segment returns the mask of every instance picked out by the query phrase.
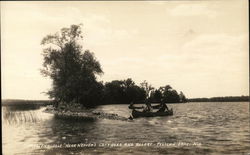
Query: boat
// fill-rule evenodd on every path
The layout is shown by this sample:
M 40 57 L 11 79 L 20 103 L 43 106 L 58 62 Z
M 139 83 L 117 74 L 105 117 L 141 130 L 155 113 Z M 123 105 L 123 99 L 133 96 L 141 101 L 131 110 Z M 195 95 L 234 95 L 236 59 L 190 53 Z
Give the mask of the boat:
M 173 115 L 173 109 L 171 108 L 170 110 L 162 112 L 147 112 L 139 111 L 134 109 L 132 110 L 132 114 L 133 118 L 146 117 L 150 117 L 165 116 L 169 116 Z
M 129 105 L 128 108 L 131 109 L 143 109 L 143 106 L 137 106 L 137 107 L 133 105 Z

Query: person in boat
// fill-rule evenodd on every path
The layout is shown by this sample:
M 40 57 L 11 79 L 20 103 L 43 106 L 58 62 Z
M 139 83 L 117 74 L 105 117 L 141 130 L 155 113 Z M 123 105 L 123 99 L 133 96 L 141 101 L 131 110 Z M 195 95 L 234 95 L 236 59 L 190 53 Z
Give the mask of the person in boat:
M 163 102 L 161 102 L 159 110 L 156 112 L 165 112 L 166 110 L 169 111 L 169 109 L 165 103 Z
M 143 112 L 152 112 L 153 110 L 153 109 L 150 102 L 146 102 L 146 107 L 144 107 Z
M 129 103 L 131 104 L 127 107 L 130 109 L 134 109 L 134 102 L 133 101 Z

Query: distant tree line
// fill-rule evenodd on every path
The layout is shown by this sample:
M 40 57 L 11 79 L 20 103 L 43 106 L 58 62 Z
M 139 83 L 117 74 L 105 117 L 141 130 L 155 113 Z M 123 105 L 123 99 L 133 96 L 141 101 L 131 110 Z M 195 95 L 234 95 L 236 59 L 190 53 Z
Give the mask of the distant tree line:
M 125 80 L 115 80 L 104 84 L 103 95 L 103 100 L 102 100 L 104 104 L 128 104 L 132 102 L 136 103 L 153 102 L 158 103 L 162 102 L 169 103 L 174 103 L 187 102 L 187 100 L 185 96 L 181 91 L 179 95 L 176 90 L 175 90 L 169 85 L 156 89 L 149 84 L 149 83 L 145 81 L 140 84 L 139 86 L 135 84 L 135 82 L 130 78 L 129 78 Z
M 4 106 L 10 106 L 14 105 L 12 106 L 21 105 L 32 105 L 30 104 L 39 105 L 48 105 L 53 103 L 49 100 L 30 100 L 14 99 L 4 99 L 1 101 L 1 105 Z
M 57 33 L 48 35 L 44 37 L 41 43 L 44 48 L 42 53 L 44 58 L 43 65 L 41 72 L 43 75 L 52 79 L 52 89 L 47 92 L 50 98 L 54 100 L 56 106 L 61 103 L 79 103 L 86 107 L 94 107 L 101 104 L 128 104 L 132 102 L 136 103 L 147 102 L 160 102 L 171 103 L 186 102 L 187 100 L 185 96 L 181 91 L 180 94 L 169 85 L 164 86 L 157 89 L 154 88 L 144 80 L 138 87 L 133 80 L 129 78 L 124 80 L 116 80 L 104 83 L 97 81 L 97 76 L 103 74 L 103 72 L 100 64 L 92 52 L 85 50 L 85 52 L 79 42 L 83 38 L 81 29 L 81 25 L 71 25 L 71 28 L 63 28 Z
M 249 96 L 227 96 L 223 97 L 219 97 L 205 98 L 196 98 L 188 99 L 188 102 L 239 102 L 250 101 L 250 100 Z

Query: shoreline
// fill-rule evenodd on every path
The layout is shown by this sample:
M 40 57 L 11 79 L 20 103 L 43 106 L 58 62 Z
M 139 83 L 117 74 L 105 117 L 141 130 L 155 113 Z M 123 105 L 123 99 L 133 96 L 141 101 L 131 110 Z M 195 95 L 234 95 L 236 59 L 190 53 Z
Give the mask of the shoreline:
M 44 111 L 44 112 L 48 113 L 53 114 L 58 118 L 67 119 L 86 120 L 94 121 L 100 119 L 118 120 L 123 121 L 131 121 L 130 119 L 122 116 L 120 116 L 116 114 L 112 114 L 98 111 L 92 110 L 81 109 L 76 111 L 72 111 L 67 109 L 62 110 L 56 109 L 52 106 L 50 105 L 49 107 L 48 105 Z

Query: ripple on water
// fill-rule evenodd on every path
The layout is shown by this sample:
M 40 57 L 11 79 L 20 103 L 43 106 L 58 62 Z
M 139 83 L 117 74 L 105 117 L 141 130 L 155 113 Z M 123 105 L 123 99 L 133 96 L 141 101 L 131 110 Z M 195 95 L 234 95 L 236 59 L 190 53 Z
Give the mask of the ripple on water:
M 248 103 L 189 103 L 185 104 L 170 104 L 169 106 L 174 109 L 174 115 L 169 117 L 142 118 L 136 119 L 132 122 L 128 122 L 116 120 L 110 120 L 106 119 L 88 122 L 86 121 L 77 121 L 58 119 L 49 114 L 42 112 L 42 109 L 15 111 L 9 111 L 5 109 L 6 113 L 2 115 L 3 119 L 3 149 L 10 154 L 27 153 L 33 153 L 41 151 L 27 146 L 31 144 L 48 144 L 69 143 L 92 142 L 98 143 L 105 142 L 160 142 L 200 142 L 203 144 L 198 147 L 141 147 L 123 148 L 125 147 L 113 148 L 88 148 L 71 150 L 67 149 L 58 149 L 53 150 L 49 149 L 45 151 L 55 151 L 62 152 L 66 154 L 73 153 L 103 152 L 109 154 L 123 151 L 144 154 L 146 150 L 147 154 L 157 153 L 182 154 L 184 151 L 190 154 L 203 154 L 208 152 L 212 154 L 245 153 L 249 150 L 249 113 L 246 109 L 250 108 Z M 127 105 L 106 105 L 101 106 L 96 109 L 105 112 L 117 114 L 120 116 L 128 117 L 131 111 L 127 107 Z

